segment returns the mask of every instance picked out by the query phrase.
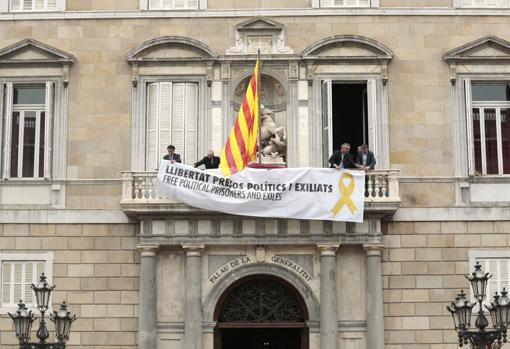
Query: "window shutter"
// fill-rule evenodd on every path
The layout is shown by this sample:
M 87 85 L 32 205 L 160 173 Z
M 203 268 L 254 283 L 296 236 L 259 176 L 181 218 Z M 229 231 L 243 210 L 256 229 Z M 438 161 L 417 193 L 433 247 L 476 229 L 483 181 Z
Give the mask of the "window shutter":
M 55 87 L 53 82 L 47 82 L 46 85 L 45 115 L 44 122 L 45 122 L 44 127 L 44 178 L 48 179 L 51 178 L 51 169 L 52 147 L 52 128 L 54 116 L 55 96 Z
M 3 304 L 11 302 L 10 301 L 11 287 L 11 263 L 5 262 L 7 263 L 2 263 L 2 298 L 1 303 Z
M 160 9 L 161 7 L 161 1 L 163 0 L 149 0 L 149 9 Z
M 159 144 L 158 161 L 166 154 L 166 150 L 168 145 L 172 144 L 171 130 L 172 110 L 172 83 L 168 82 L 163 82 L 159 84 L 160 88 L 159 99 Z
M 32 0 L 35 1 L 35 10 L 40 10 L 38 11 L 45 10 L 45 0 Z
M 21 0 L 11 0 L 11 5 L 10 10 L 13 11 L 17 11 L 21 10 Z
M 185 163 L 191 165 L 197 161 L 197 147 L 198 129 L 198 84 L 194 83 L 186 83 L 186 102 L 185 125 L 185 132 L 184 136 L 185 142 Z
M 180 154 L 185 158 L 181 158 L 184 163 L 188 160 L 185 157 L 185 142 L 184 138 L 185 124 L 184 125 L 185 119 L 185 83 L 173 83 L 173 104 L 172 109 L 171 132 L 171 140 L 172 144 L 176 147 L 176 153 Z
M 199 0 L 186 0 L 188 1 L 187 8 L 192 9 L 198 9 L 199 6 L 198 1 Z
M 173 4 L 171 3 L 175 0 L 162 0 L 162 9 L 168 10 L 173 8 Z
M 23 0 L 23 10 L 26 11 L 32 11 L 33 9 L 33 4 L 32 2 L 36 0 Z
M 323 154 L 322 158 L 323 166 L 329 168 L 328 161 L 333 149 L 331 139 L 332 141 L 332 124 L 331 120 L 332 116 L 331 109 L 331 95 L 332 91 L 331 86 L 332 83 L 331 80 L 326 80 L 322 82 L 321 91 L 321 102 L 322 124 L 322 143 L 323 145 L 322 150 Z
M 57 10 L 57 0 L 47 0 L 47 10 L 52 11 L 53 11 Z M 63 11 L 63 9 L 58 8 L 58 10 L 61 10 Z
M 158 156 L 159 158 L 158 149 L 159 140 L 158 137 L 158 83 L 152 83 L 148 84 L 147 91 L 147 118 L 146 125 L 147 129 L 146 136 L 146 170 L 155 170 L 158 166 Z
M 376 79 L 371 79 L 367 81 L 367 108 L 369 124 L 368 133 L 368 141 L 370 148 L 374 153 L 377 160 L 378 154 L 379 149 L 378 145 L 377 134 L 377 88 Z
M 11 133 L 12 119 L 13 88 L 13 84 L 9 82 L 5 84 L 5 97 L 4 101 L 5 105 L 4 124 L 5 129 L 4 130 L 3 159 L 3 171 L 2 178 L 9 178 L 10 164 Z
M 471 80 L 467 79 L 464 82 L 464 105 L 466 117 L 467 133 L 468 162 L 468 175 L 474 175 L 474 151 L 473 128 L 472 116 L 471 99 Z

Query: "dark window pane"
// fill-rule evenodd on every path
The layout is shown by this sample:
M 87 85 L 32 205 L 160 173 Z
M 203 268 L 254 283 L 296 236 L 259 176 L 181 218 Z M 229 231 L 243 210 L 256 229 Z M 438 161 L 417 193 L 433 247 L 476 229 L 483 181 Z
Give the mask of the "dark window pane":
M 510 109 L 501 109 L 501 136 L 502 144 L 503 166 L 503 174 L 510 174 Z
M 18 165 L 19 143 L 19 128 L 20 112 L 13 112 L 12 119 L 11 137 L 10 172 L 10 176 L 14 178 L 18 176 Z
M 14 87 L 14 97 L 13 104 L 45 104 L 45 87 L 41 85 L 42 86 L 26 86 L 20 85 Z
M 498 163 L 497 144 L 496 111 L 495 109 L 484 109 L 485 135 L 486 160 L 487 166 L 487 174 L 498 174 Z
M 44 177 L 44 148 L 45 142 L 44 144 L 45 136 L 45 113 L 41 111 L 40 124 L 40 130 L 39 151 L 39 167 L 38 172 L 39 172 L 38 176 L 40 177 Z
M 473 126 L 473 133 L 474 149 L 475 171 L 480 174 L 482 173 L 482 164 L 481 157 L 482 159 L 481 150 L 480 127 L 480 110 L 476 108 L 472 110 Z
M 36 124 L 36 112 L 32 111 L 26 111 L 25 114 L 23 135 L 23 156 L 22 177 L 34 177 L 34 170 L 35 148 Z
M 473 101 L 510 101 L 510 87 L 508 82 L 502 82 L 498 83 L 473 83 L 472 88 L 472 97 Z

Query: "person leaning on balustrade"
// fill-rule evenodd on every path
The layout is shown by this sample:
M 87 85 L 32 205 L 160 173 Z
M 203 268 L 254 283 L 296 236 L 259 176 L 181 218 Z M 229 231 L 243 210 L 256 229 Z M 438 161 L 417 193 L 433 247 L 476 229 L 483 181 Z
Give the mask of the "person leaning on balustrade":
M 357 148 L 361 149 L 360 150 L 357 155 L 356 166 L 357 168 L 365 170 L 372 170 L 374 169 L 376 164 L 376 160 L 374 155 L 372 151 L 369 150 L 367 145 L 365 144 L 364 144 Z

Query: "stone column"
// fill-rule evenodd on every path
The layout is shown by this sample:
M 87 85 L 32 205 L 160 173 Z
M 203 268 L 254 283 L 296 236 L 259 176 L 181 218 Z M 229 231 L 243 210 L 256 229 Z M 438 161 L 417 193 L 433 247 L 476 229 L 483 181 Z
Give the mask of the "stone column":
M 317 245 L 320 252 L 320 261 L 321 259 L 320 271 L 320 349 L 336 349 L 338 341 L 338 325 L 336 301 L 336 251 L 339 245 Z
M 366 267 L 366 275 L 367 279 L 366 294 L 367 320 L 367 348 L 374 349 L 384 349 L 384 331 L 383 296 L 382 278 L 381 261 L 381 254 L 383 249 L 383 245 L 364 245 L 367 254 Z
M 156 282 L 156 253 L 158 246 L 137 246 L 140 253 L 140 268 L 139 291 L 139 322 L 138 349 L 156 349 L 157 325 L 157 305 Z
M 202 291 L 201 287 L 202 277 L 202 253 L 204 246 L 200 245 L 198 246 L 183 246 L 186 254 L 185 283 L 185 308 L 184 331 L 184 348 L 189 349 L 202 349 Z

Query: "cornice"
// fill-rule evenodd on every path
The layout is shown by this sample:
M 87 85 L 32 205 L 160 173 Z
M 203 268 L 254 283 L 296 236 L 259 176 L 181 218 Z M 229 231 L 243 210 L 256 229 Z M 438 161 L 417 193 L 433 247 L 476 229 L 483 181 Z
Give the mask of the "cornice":
M 257 17 L 276 17 L 331 16 L 345 17 L 358 16 L 478 16 L 489 16 L 506 17 L 510 16 L 510 9 L 478 9 L 474 8 L 464 9 L 440 7 L 426 8 L 354 8 L 326 9 L 304 8 L 282 9 L 249 9 L 181 11 L 78 11 L 23 13 L 0 13 L 0 21 L 35 20 L 64 20 L 124 19 L 187 18 L 234 18 Z

